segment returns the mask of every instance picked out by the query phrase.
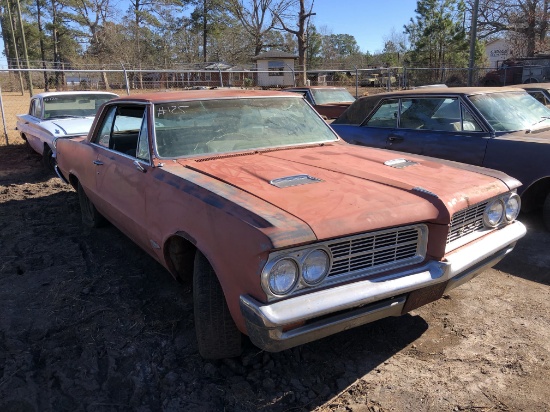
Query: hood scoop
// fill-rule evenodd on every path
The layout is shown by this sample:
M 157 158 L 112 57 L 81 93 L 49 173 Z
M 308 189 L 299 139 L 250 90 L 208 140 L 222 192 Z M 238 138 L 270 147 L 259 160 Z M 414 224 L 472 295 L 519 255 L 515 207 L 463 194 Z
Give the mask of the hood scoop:
M 400 158 L 398 159 L 394 159 L 384 162 L 384 165 L 399 169 L 401 169 L 410 166 L 417 165 L 418 163 L 416 162 Z
M 301 175 L 296 175 L 283 177 L 271 180 L 270 184 L 279 188 L 283 188 L 302 185 L 306 184 L 317 183 L 322 182 L 322 180 L 311 176 L 306 174 L 299 174 Z

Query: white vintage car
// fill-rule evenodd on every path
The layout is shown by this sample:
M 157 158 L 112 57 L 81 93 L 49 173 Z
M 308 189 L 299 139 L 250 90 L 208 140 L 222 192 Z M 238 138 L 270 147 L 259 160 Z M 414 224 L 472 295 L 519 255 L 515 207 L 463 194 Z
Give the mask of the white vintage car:
M 16 129 L 20 132 L 21 136 L 33 150 L 42 155 L 44 167 L 53 170 L 55 163 L 55 151 L 53 142 L 58 138 L 66 138 L 85 137 L 90 129 L 97 111 L 102 104 L 119 96 L 113 93 L 90 91 L 72 91 L 68 92 L 47 92 L 38 94 L 32 97 L 27 114 L 17 115 L 17 122 Z

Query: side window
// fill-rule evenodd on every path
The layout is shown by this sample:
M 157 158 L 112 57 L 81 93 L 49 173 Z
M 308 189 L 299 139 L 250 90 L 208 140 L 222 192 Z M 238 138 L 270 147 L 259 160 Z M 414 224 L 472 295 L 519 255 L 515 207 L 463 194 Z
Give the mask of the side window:
M 34 102 L 34 109 L 33 116 L 38 117 L 36 118 L 41 118 L 42 114 L 42 103 L 40 99 L 35 99 Z
M 147 121 L 145 113 L 142 122 L 142 124 L 138 139 L 137 152 L 136 157 L 141 160 L 149 162 L 150 158 L 149 153 L 148 134 Z
M 429 98 L 422 98 L 402 99 L 403 106 L 409 106 L 405 109 L 403 109 L 400 118 L 400 128 L 441 131 L 453 131 L 460 130 L 460 105 L 458 99 L 452 98 L 431 97 Z
M 462 115 L 462 128 L 458 130 L 467 131 L 480 131 L 484 130 L 482 128 L 472 115 L 466 110 L 464 106 L 461 105 Z
M 542 92 L 538 91 L 530 91 L 529 93 L 537 100 L 548 107 L 550 107 L 550 101 Z
M 111 134 L 113 127 L 113 123 L 116 112 L 117 106 L 109 107 L 109 110 L 107 114 L 104 118 L 99 133 L 94 137 L 93 141 L 99 145 L 109 148 L 110 146 Z
M 399 110 L 399 99 L 390 99 L 382 103 L 382 104 L 371 117 L 365 125 L 370 127 L 393 128 L 397 127 L 397 122 Z
M 316 104 L 315 103 L 313 100 L 312 96 L 307 92 L 303 92 L 305 98 L 307 102 L 311 104 L 312 105 Z
M 138 140 L 144 116 L 145 109 L 145 105 L 121 105 L 119 106 L 111 106 L 103 120 L 98 134 L 94 137 L 93 141 L 98 144 L 106 148 L 134 157 L 136 157 L 138 148 Z

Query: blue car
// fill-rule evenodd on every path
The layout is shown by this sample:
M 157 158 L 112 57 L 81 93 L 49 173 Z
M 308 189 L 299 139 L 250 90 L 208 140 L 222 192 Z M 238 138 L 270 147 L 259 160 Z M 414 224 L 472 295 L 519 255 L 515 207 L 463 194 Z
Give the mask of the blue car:
M 522 198 L 522 211 L 542 209 L 545 224 L 550 231 L 550 109 L 523 90 L 516 88 L 478 88 L 427 88 L 385 93 L 361 97 L 330 125 L 345 141 L 354 144 L 436 157 L 500 170 L 522 181 L 523 185 L 518 191 Z

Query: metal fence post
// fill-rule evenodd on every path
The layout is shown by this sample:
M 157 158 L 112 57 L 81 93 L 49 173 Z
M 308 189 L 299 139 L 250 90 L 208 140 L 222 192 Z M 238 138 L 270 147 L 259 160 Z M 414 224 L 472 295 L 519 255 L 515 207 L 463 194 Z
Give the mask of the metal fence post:
M 357 66 L 355 66 L 355 98 L 358 99 L 359 97 L 359 70 L 357 70 Z
M 7 130 L 5 116 L 4 108 L 3 103 L 1 86 L 0 88 L 0 107 L 2 118 L 4 133 L 5 137 L 6 145 L 9 145 L 8 135 Z
M 127 72 L 123 64 L 121 64 L 124 73 L 125 83 L 127 95 L 130 95 L 129 81 L 128 80 Z

